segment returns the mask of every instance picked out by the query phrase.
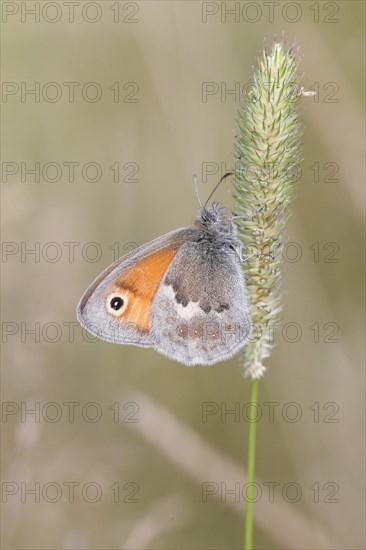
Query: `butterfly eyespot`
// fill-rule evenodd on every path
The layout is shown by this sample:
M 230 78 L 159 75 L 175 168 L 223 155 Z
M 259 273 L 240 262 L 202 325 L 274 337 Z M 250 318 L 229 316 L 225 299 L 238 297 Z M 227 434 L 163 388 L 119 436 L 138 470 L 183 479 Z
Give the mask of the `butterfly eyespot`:
M 120 316 L 125 310 L 127 306 L 127 297 L 123 295 L 121 295 L 117 293 L 112 293 L 114 294 L 109 295 L 106 302 L 107 310 L 114 316 Z
M 182 324 L 177 327 L 177 332 L 178 336 L 182 337 L 186 337 L 188 333 L 187 326 L 186 324 Z
M 120 297 L 115 297 L 111 299 L 110 304 L 111 308 L 117 311 L 124 305 L 124 300 Z

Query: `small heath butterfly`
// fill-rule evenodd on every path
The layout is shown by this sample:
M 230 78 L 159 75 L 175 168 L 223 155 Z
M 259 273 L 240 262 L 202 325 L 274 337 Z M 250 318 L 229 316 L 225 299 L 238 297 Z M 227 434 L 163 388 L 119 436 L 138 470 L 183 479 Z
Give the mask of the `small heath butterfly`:
M 160 237 L 123 256 L 102 272 L 83 294 L 77 309 L 77 317 L 81 325 L 94 335 L 108 342 L 150 347 L 170 358 L 187 365 L 211 365 L 229 358 L 238 352 L 248 341 L 251 326 L 248 310 L 244 275 L 237 255 L 243 246 L 237 236 L 233 220 L 226 216 L 223 207 L 216 203 L 209 207 L 205 203 L 191 227 L 178 229 Z

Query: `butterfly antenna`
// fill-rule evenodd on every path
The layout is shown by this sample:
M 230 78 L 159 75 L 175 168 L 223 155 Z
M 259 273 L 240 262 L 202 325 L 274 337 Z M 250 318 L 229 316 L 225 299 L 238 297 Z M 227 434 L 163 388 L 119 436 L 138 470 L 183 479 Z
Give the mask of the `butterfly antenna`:
M 193 179 L 194 187 L 196 195 L 200 208 L 202 208 L 202 203 L 199 196 L 197 184 L 197 179 L 196 174 L 193 174 Z
M 209 196 L 205 203 L 204 207 L 206 207 L 208 203 L 220 185 L 226 178 L 234 174 L 234 172 L 230 171 L 228 172 L 226 172 L 221 178 L 212 191 Z

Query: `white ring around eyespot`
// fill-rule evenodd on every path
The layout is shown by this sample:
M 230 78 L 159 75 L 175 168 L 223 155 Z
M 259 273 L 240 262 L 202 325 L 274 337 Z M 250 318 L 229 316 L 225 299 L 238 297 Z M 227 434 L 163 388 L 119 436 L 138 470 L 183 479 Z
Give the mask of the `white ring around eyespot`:
M 115 317 L 118 317 L 122 315 L 125 311 L 127 307 L 128 301 L 128 297 L 127 293 L 115 291 L 109 294 L 106 300 L 106 307 L 108 312 Z M 116 310 L 111 307 L 110 303 L 113 298 L 121 298 L 124 302 L 122 306 L 119 310 Z

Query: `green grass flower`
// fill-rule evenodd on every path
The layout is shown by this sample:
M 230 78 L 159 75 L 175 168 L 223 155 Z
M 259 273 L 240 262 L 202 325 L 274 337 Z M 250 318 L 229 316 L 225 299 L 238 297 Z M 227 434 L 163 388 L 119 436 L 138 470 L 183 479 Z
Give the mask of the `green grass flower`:
M 236 207 L 233 216 L 239 216 L 237 223 L 239 235 L 244 245 L 245 254 L 248 258 L 243 264 L 246 274 L 250 313 L 253 325 L 252 341 L 244 348 L 244 372 L 253 379 L 258 378 L 265 372 L 263 361 L 269 357 L 273 344 L 273 331 L 282 307 L 282 298 L 280 289 L 282 254 L 286 236 L 285 228 L 299 173 L 299 164 L 302 159 L 302 143 L 303 127 L 300 104 L 303 93 L 297 74 L 297 64 L 292 48 L 286 49 L 283 43 L 274 43 L 270 52 L 264 51 L 253 74 L 253 80 L 239 111 L 236 147 L 237 159 L 235 171 L 236 189 Z

